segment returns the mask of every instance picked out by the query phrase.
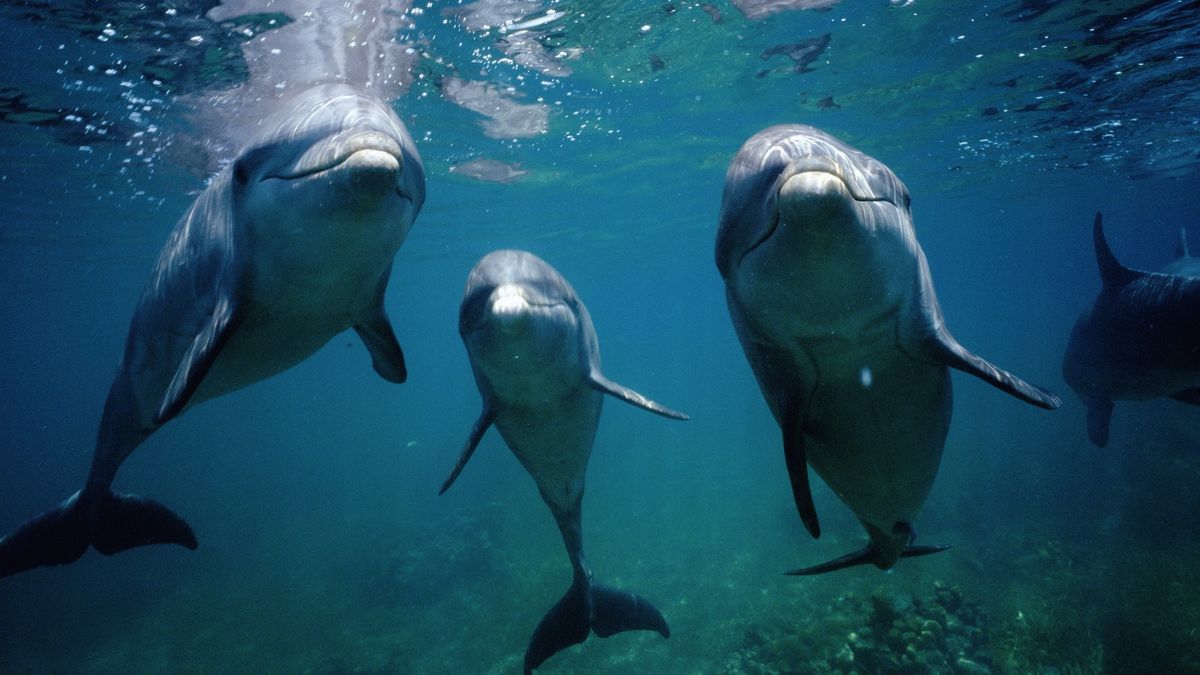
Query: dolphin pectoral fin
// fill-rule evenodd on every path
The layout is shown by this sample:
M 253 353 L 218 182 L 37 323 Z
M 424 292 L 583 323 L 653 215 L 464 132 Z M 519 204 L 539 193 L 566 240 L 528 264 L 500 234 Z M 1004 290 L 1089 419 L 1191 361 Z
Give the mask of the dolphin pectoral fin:
M 1182 391 L 1172 395 L 1171 398 L 1177 401 L 1193 405 L 1200 405 L 1200 388 L 1194 388 Z
M 444 494 L 457 478 L 475 451 L 483 436 L 496 418 L 496 412 L 491 406 L 485 405 L 484 409 L 472 428 L 469 439 L 464 446 L 457 462 L 450 475 L 445 481 L 439 491 L 439 495 Z
M 240 315 L 237 310 L 236 299 L 227 293 L 220 293 L 208 321 L 196 336 L 181 361 L 167 389 L 154 421 L 157 425 L 162 425 L 180 413 L 193 395 L 217 358 L 221 350 L 240 324 Z
M 371 355 L 373 366 L 376 372 L 387 381 L 395 383 L 403 383 L 408 379 L 404 355 L 382 305 L 378 305 L 367 319 L 353 327 Z
M 970 352 L 960 344 L 943 328 L 931 339 L 926 342 L 932 357 L 948 366 L 975 376 L 1001 390 L 1026 402 L 1045 409 L 1056 409 L 1062 406 L 1062 399 L 1052 391 L 1028 383 L 1011 373 Z
M 527 648 L 524 659 L 524 673 L 528 675 L 554 654 L 572 645 L 584 642 L 589 635 L 591 628 L 589 619 L 590 611 L 590 598 L 587 582 L 576 580 L 567 592 L 543 618 L 535 630 Z
M 798 424 L 783 425 L 783 439 L 786 465 L 796 506 L 803 523 L 813 538 L 819 538 L 821 533 L 819 521 L 812 498 L 803 435 Z
M 667 408 L 651 400 L 639 393 L 616 383 L 608 379 L 597 370 L 592 370 L 587 382 L 596 390 L 609 394 L 626 402 L 654 413 L 671 419 L 684 420 L 691 419 L 687 415 Z
M 111 555 L 134 547 L 153 544 L 174 543 L 194 551 L 198 545 L 193 531 L 183 519 L 166 507 L 154 501 L 133 494 L 118 494 L 109 492 L 97 497 L 94 522 L 91 537 L 93 547 L 102 554 Z
M 1091 398 L 1085 400 L 1087 407 L 1087 426 L 1088 436 L 1092 443 L 1099 447 L 1105 447 L 1108 441 L 1111 415 L 1114 405 L 1112 401 L 1107 399 Z
M 793 570 L 785 574 L 793 576 L 805 576 L 821 574 L 851 567 L 868 564 L 872 564 L 882 569 L 888 569 L 895 563 L 888 564 L 884 561 L 879 548 L 871 542 L 860 550 L 832 560 L 817 565 Z M 900 552 L 900 557 L 917 557 L 941 552 L 949 549 L 950 545 L 937 545 L 915 546 L 909 545 Z

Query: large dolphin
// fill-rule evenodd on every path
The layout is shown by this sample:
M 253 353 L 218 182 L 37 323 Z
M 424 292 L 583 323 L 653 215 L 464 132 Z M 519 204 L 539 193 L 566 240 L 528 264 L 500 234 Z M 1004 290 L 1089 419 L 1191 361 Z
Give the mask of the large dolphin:
M 151 433 L 193 405 L 268 377 L 299 363 L 339 333 L 353 326 L 368 348 L 376 371 L 389 381 L 402 382 L 406 377 L 404 358 L 384 310 L 383 299 L 394 257 L 425 199 L 424 172 L 412 138 L 388 105 L 346 84 L 325 84 L 306 89 L 287 100 L 254 140 L 200 194 L 170 234 L 132 318 L 124 352 L 104 408 L 90 473 L 82 490 L 0 540 L 0 577 L 38 566 L 73 563 L 91 546 L 105 555 L 152 543 L 175 543 L 193 549 L 197 546 L 191 527 L 165 506 L 138 496 L 113 493 L 109 488 L 120 465 Z
M 948 366 L 968 372 L 1023 400 L 1050 409 L 1062 404 L 1056 395 L 1026 383 L 966 350 L 947 332 L 926 261 L 914 234 L 907 188 L 888 167 L 815 128 L 799 125 L 769 127 L 749 139 L 735 156 L 727 173 L 716 243 L 716 264 L 725 282 L 730 316 L 761 390 L 782 431 L 785 457 L 797 508 L 808 531 L 816 538 L 821 532 L 809 488 L 808 464 L 857 515 L 871 539 L 864 549 L 818 566 L 795 570 L 793 574 L 813 574 L 866 563 L 888 570 L 899 558 L 936 552 L 946 547 L 913 547 L 913 521 L 930 491 L 940 460 L 953 406 Z
M 581 528 L 581 508 L 586 472 L 605 393 L 655 413 L 675 419 L 688 418 L 608 379 L 601 373 L 598 343 L 589 313 L 566 280 L 546 262 L 524 251 L 502 250 L 487 254 L 470 272 L 460 310 L 459 327 L 484 404 L 455 467 L 441 489 L 444 494 L 464 468 L 487 429 L 494 424 L 516 456 L 535 481 L 558 526 L 574 569 L 573 583 L 561 600 L 546 614 L 532 636 L 524 661 L 526 674 L 565 647 L 585 641 L 593 629 L 601 638 L 632 629 L 655 630 L 667 638 L 670 629 L 659 611 L 642 597 L 594 582 L 583 551 Z
M 1093 304 L 1081 313 L 1073 329 L 1063 360 L 1063 374 L 1066 381 L 1087 405 L 1087 435 L 1096 446 L 1107 445 L 1113 401 L 1117 399 L 1142 400 L 1168 396 L 1186 403 L 1200 406 L 1200 276 L 1137 271 L 1123 266 L 1113 254 L 1104 237 L 1101 214 L 1097 212 L 1093 227 L 1093 239 L 1103 287 Z M 1190 260 L 1183 244 L 1180 257 L 1165 269 L 1187 272 Z

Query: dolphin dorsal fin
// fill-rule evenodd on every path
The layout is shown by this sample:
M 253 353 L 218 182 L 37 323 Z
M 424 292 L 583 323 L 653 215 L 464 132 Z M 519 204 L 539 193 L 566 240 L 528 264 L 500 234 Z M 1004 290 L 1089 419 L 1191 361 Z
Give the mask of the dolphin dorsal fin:
M 1101 212 L 1097 212 L 1094 222 L 1093 229 L 1094 244 L 1100 273 L 1104 287 L 1119 287 L 1127 284 L 1138 276 L 1137 272 L 1122 265 L 1112 252 L 1103 233 Z
M 1179 232 L 1179 238 L 1176 251 L 1176 258 L 1186 258 L 1190 257 L 1187 240 L 1186 229 L 1181 226 Z

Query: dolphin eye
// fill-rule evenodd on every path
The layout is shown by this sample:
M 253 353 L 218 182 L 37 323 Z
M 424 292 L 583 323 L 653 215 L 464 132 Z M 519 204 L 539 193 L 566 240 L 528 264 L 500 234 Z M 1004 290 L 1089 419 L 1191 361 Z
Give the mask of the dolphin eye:
M 233 171 L 233 178 L 238 185 L 243 186 L 247 184 L 248 180 L 248 175 L 243 164 L 240 161 L 235 163 Z

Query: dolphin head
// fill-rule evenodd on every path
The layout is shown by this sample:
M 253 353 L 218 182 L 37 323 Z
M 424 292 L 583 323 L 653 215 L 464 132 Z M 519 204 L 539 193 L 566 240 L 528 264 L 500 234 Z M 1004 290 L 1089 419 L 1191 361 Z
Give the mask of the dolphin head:
M 328 245 L 319 238 L 329 236 L 332 242 L 342 236 L 394 249 L 402 242 L 425 198 L 424 171 L 414 143 L 404 126 L 389 106 L 349 85 L 320 85 L 306 90 L 285 101 L 274 115 L 264 120 L 257 135 L 226 170 L 223 179 L 229 183 L 236 212 L 266 238 L 281 230 L 294 233 L 311 224 L 314 246 Z M 364 236 L 363 228 L 371 228 L 378 237 Z
M 716 254 L 718 267 L 727 280 L 746 257 L 772 249 L 777 253 L 785 253 L 801 264 L 804 256 L 836 256 L 840 252 L 853 254 L 855 244 L 884 230 L 911 238 L 910 196 L 906 187 L 887 166 L 815 128 L 802 125 L 783 125 L 767 129 L 748 139 L 729 168 L 722 204 Z
M 580 333 L 581 323 L 586 320 L 581 314 L 582 308 L 572 288 L 558 272 L 538 257 L 523 251 L 501 250 L 490 253 L 478 262 L 469 275 L 460 311 L 459 330 L 474 364 L 495 378 L 503 376 L 501 371 L 511 374 L 528 370 L 545 370 L 556 364 L 582 363 Z

